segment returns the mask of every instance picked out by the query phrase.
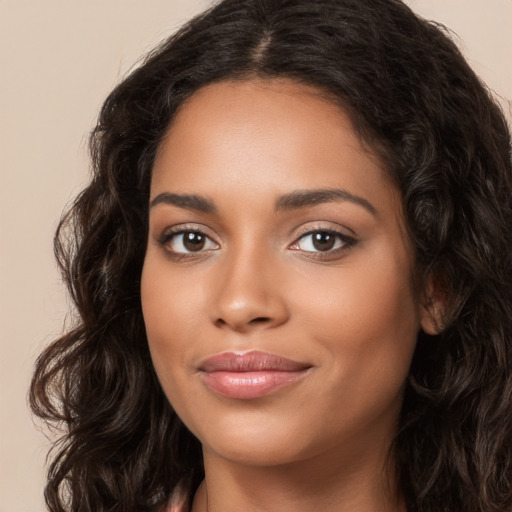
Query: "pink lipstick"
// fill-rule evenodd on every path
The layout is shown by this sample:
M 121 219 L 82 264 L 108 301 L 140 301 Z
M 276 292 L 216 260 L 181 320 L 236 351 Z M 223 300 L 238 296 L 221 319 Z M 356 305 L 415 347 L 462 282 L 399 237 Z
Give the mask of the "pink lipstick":
M 297 381 L 303 377 L 312 366 L 266 352 L 252 351 L 245 353 L 223 353 L 204 360 L 198 367 L 202 378 L 207 387 L 214 392 L 225 397 L 237 399 L 253 399 L 263 397 Z

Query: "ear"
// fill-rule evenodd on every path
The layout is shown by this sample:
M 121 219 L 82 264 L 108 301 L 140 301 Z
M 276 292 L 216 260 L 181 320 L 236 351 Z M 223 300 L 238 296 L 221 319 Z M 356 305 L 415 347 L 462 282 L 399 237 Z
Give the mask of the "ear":
M 445 288 L 442 284 L 442 280 L 436 277 L 431 273 L 424 285 L 420 299 L 420 308 L 419 315 L 421 328 L 426 334 L 433 335 L 440 334 L 444 328 L 444 322 L 448 298 L 448 294 Z

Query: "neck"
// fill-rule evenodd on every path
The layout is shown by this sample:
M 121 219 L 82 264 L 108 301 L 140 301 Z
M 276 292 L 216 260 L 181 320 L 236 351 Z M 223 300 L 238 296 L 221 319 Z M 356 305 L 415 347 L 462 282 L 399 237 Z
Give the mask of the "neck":
M 205 449 L 204 456 L 206 476 L 197 493 L 193 503 L 192 512 L 238 512 L 242 509 L 246 512 L 315 512 L 319 510 L 327 512 L 405 512 L 405 508 L 396 490 L 396 483 L 394 478 L 393 463 L 388 452 L 377 454 L 373 452 L 366 454 L 359 453 L 340 457 L 339 450 L 333 450 L 328 456 L 314 457 L 284 465 L 270 466 L 249 466 L 228 461 Z

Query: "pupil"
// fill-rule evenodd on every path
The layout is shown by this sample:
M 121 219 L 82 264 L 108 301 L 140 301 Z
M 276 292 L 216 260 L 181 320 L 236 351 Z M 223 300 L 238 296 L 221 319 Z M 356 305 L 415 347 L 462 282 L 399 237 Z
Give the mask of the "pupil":
M 186 232 L 183 236 L 183 243 L 185 247 L 188 251 L 198 251 L 202 249 L 205 243 L 205 237 L 199 233 L 191 232 Z
M 335 242 L 335 238 L 332 234 L 325 232 L 319 232 L 314 234 L 313 239 L 313 244 L 315 248 L 320 251 L 324 251 L 329 250 L 333 247 Z

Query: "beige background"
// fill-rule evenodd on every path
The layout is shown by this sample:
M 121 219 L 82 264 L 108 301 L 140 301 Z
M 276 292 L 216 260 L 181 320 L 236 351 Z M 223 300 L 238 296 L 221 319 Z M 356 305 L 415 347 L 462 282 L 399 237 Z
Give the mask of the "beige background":
M 44 512 L 42 496 L 44 458 L 48 443 L 34 427 L 26 407 L 26 394 L 34 359 L 44 345 L 61 331 L 67 305 L 52 256 L 52 236 L 62 208 L 87 180 L 86 138 L 105 95 L 136 60 L 142 54 L 193 14 L 209 4 L 208 0 L 0 0 L 0 224 L 0 512 Z M 512 0 L 409 0 L 410 5 L 425 17 L 445 23 L 460 35 L 460 44 L 475 68 L 502 98 L 501 103 L 510 109 L 506 98 L 512 98 L 512 34 L 509 29 L 512 19 Z

